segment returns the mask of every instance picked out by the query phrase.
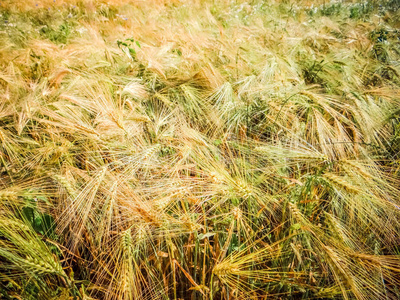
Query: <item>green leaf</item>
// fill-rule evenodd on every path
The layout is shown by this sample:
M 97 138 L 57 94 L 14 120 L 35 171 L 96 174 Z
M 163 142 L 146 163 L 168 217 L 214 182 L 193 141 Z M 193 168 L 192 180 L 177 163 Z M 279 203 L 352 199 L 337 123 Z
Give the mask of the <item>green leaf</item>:
M 38 196 L 36 197 L 38 201 L 39 200 L 40 200 L 46 203 L 46 204 L 50 204 L 50 203 L 47 198 L 48 197 L 42 196 Z
M 26 207 L 28 206 L 24 207 L 23 206 L 22 211 L 23 217 L 32 225 L 34 224 L 35 216 L 34 209 L 31 207 Z
M 214 141 L 214 145 L 218 146 L 222 144 L 222 141 L 218 139 Z
M 290 227 L 295 230 L 297 230 L 301 229 L 301 224 L 297 223 L 294 224 Z
M 129 52 L 133 59 L 136 55 L 136 51 L 132 48 L 129 47 L 128 50 L 129 48 Z

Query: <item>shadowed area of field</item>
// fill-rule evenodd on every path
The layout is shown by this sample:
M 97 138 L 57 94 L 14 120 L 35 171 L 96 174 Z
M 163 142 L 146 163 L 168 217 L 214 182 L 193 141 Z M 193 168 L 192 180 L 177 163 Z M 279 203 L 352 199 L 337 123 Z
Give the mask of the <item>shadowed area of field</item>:
M 96 300 L 177 299 L 199 300 L 266 299 L 400 299 L 400 253 L 400 12 L 400 1 L 210 1 L 0 1 L 0 299 L 92 299 Z

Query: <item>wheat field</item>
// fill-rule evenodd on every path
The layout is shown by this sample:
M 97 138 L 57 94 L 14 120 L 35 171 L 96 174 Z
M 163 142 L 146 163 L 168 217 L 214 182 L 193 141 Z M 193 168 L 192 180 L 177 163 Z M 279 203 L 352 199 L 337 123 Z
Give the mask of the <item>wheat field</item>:
M 375 1 L 215 0 L 182 1 L 142 0 L 42 0 L 32 1 L 2 0 L 0 8 L 0 299 L 163 300 L 305 299 L 386 300 L 400 298 L 400 2 L 396 0 Z

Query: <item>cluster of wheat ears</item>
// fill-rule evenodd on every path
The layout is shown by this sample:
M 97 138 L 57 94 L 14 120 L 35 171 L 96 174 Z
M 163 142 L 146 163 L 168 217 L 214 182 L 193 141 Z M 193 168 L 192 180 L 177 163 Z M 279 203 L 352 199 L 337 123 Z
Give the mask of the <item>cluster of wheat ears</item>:
M 397 299 L 400 295 L 400 62 L 400 1 L 333 2 L 284 0 L 258 1 L 185 1 L 5 0 L 0 6 L 0 299 L 210 299 L 384 299 Z

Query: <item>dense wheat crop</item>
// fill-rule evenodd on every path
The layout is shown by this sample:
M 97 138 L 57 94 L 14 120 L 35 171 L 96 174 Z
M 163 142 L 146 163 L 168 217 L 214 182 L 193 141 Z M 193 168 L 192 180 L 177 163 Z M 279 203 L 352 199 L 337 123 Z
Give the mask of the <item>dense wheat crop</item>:
M 0 299 L 96 299 L 100 300 L 173 299 L 208 300 L 259 299 L 399 299 L 400 292 L 400 1 L 395 1 L 247 1 L 186 1 L 4 0 L 0 5 Z

